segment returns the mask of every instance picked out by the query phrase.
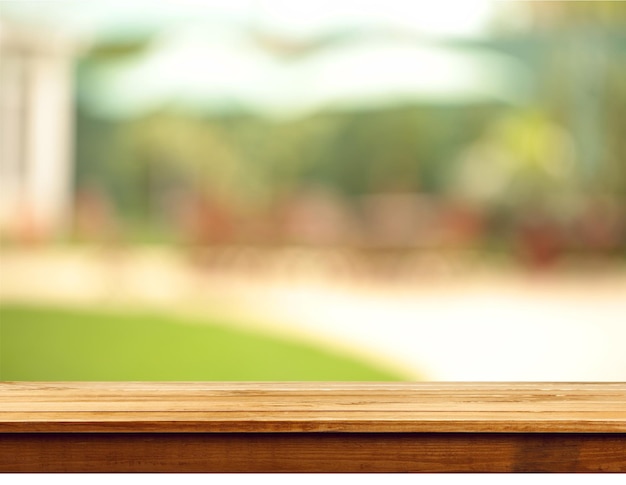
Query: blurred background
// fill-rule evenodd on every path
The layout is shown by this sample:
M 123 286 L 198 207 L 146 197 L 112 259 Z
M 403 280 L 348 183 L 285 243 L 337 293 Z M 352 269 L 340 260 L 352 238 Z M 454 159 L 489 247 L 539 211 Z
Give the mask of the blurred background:
M 0 378 L 6 380 L 513 380 L 605 381 L 626 379 L 626 83 L 626 4 L 621 2 L 463 1 L 414 2 L 408 1 L 165 0 L 157 1 L 0 0 Z

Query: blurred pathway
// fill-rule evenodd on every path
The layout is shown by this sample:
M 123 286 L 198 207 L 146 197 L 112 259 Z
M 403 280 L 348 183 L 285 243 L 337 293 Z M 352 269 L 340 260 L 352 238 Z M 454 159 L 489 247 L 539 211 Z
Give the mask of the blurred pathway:
M 175 253 L 161 250 L 145 250 L 128 253 L 107 253 L 92 249 L 29 252 L 3 251 L 0 256 L 0 299 L 7 301 L 45 302 L 163 310 L 198 315 L 234 317 L 238 324 L 260 327 L 267 331 L 313 340 L 377 360 L 384 365 L 401 370 L 409 378 L 455 381 L 626 381 L 626 273 L 622 271 L 588 277 L 534 276 L 487 272 L 455 278 L 443 278 L 399 286 L 378 286 L 356 281 L 349 284 L 324 277 L 296 277 L 236 274 L 224 272 L 194 270 Z

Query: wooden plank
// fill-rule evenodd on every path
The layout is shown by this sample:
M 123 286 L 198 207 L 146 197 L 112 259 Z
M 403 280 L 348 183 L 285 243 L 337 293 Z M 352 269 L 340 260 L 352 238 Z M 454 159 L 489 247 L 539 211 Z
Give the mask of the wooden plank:
M 21 432 L 108 432 L 327 432 L 331 431 L 356 432 L 626 432 L 626 383 L 591 383 L 587 384 L 527 383 L 462 384 L 406 383 L 382 384 L 366 383 L 6 383 L 0 385 L 0 431 Z

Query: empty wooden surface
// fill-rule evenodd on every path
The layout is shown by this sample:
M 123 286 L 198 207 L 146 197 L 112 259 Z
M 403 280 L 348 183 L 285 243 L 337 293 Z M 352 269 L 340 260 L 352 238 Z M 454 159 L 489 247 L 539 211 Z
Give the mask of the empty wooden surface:
M 152 383 L 8 382 L 0 384 L 0 471 L 220 471 L 387 471 L 626 471 L 626 383 Z
M 238 383 L 27 383 L 0 383 L 0 432 L 100 432 L 105 431 L 128 432 L 308 432 L 329 431 L 352 432 L 626 432 L 626 383 L 556 384 L 552 383 Z

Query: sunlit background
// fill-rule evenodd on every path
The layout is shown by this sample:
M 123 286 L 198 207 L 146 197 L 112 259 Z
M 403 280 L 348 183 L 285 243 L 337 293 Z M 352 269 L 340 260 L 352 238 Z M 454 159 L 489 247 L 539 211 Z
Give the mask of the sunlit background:
M 626 375 L 626 2 L 339 0 L 0 1 L 0 380 L 264 380 L 625 381 Z

